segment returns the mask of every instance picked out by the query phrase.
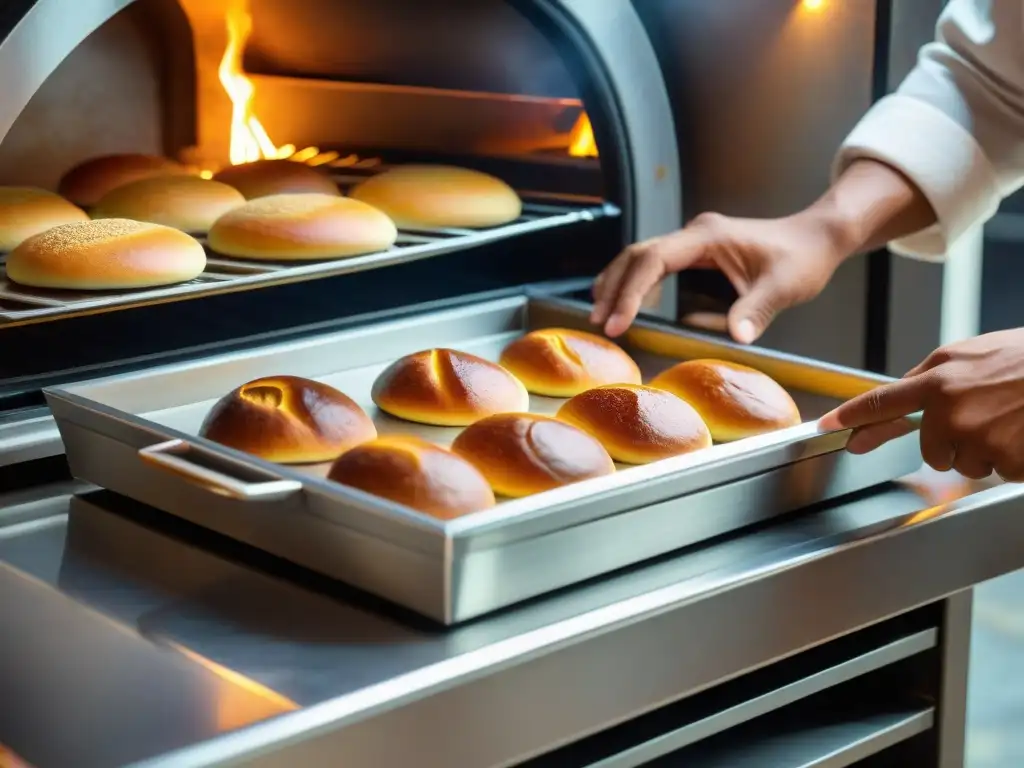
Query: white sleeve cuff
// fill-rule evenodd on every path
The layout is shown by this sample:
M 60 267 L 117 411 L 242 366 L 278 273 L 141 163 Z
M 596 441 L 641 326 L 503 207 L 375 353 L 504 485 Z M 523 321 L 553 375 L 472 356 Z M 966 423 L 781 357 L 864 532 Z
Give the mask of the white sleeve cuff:
M 938 224 L 891 243 L 891 248 L 897 253 L 926 260 L 941 261 L 952 244 L 971 227 L 991 217 L 996 211 L 1001 199 L 994 169 L 971 134 L 939 109 L 914 97 L 894 94 L 882 99 L 865 115 L 845 141 L 836 158 L 833 173 L 835 179 L 854 161 L 861 158 L 874 159 L 891 166 L 907 176 L 925 195 L 937 215 Z

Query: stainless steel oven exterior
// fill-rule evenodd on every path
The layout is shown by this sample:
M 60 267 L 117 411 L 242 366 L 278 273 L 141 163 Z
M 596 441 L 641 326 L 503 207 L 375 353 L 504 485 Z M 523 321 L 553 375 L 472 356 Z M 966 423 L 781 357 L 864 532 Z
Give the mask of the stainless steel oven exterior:
M 895 88 L 915 63 L 919 47 L 934 38 L 935 24 L 946 0 L 824 1 L 816 11 L 795 0 L 735 0 L 729 4 L 687 0 L 652 0 L 636 3 L 653 38 L 676 114 L 683 160 L 685 218 L 707 210 L 745 216 L 787 215 L 812 202 L 826 187 L 833 155 L 846 134 L 874 101 Z M 780 315 L 764 338 L 766 346 L 853 367 L 868 367 L 881 373 L 900 375 L 940 344 L 976 332 L 981 263 L 978 236 L 969 236 L 957 245 L 946 266 L 917 262 L 884 252 L 845 263 L 819 299 Z

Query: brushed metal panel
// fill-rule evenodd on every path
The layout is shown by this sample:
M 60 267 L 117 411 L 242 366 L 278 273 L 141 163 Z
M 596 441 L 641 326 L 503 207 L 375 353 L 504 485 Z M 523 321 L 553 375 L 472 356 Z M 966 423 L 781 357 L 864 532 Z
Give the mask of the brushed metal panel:
M 683 157 L 684 196 L 687 218 L 706 210 L 745 216 L 776 216 L 792 213 L 813 201 L 827 186 L 832 158 L 841 141 L 870 104 L 875 36 L 875 2 L 827 2 L 822 12 L 812 13 L 793 0 L 732 0 L 713 4 L 702 0 L 637 0 L 636 4 L 655 43 L 673 100 Z M 846 264 L 817 301 L 781 315 L 764 339 L 764 345 L 844 365 L 862 366 L 866 315 L 866 263 L 858 258 Z

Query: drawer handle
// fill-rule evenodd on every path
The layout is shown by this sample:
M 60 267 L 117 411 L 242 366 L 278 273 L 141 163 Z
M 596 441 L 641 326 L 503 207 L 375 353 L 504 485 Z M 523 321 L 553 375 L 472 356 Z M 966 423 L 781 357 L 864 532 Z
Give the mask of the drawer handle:
M 181 439 L 174 439 L 137 450 L 139 458 L 150 466 L 176 475 L 189 482 L 233 499 L 249 501 L 275 501 L 282 500 L 302 490 L 302 483 L 295 480 L 279 479 L 256 482 L 247 482 L 230 476 L 222 472 L 198 465 L 188 460 L 187 453 L 199 453 L 198 449 Z

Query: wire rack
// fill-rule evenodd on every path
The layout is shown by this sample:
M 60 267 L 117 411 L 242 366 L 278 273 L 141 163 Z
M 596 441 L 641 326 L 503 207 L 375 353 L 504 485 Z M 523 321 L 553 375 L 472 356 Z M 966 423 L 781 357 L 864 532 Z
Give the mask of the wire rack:
M 598 198 L 520 191 L 523 202 L 522 215 L 515 221 L 502 226 L 484 229 L 401 229 L 395 244 L 387 251 L 341 259 L 295 262 L 246 261 L 209 253 L 205 272 L 192 281 L 151 289 L 82 292 L 38 289 L 22 286 L 7 279 L 5 265 L 0 265 L 0 324 L 34 321 L 210 294 L 346 274 L 429 258 L 535 232 L 552 229 L 621 214 L 617 207 Z M 337 174 L 335 178 L 343 190 L 366 174 Z

